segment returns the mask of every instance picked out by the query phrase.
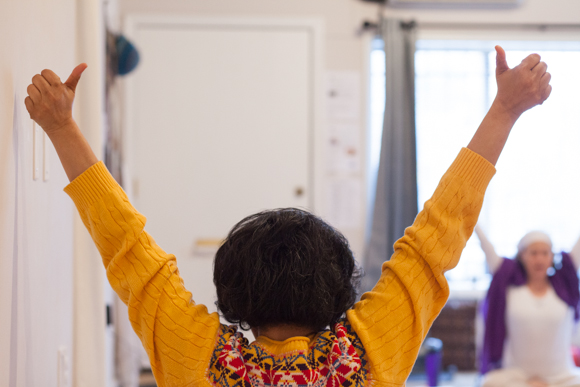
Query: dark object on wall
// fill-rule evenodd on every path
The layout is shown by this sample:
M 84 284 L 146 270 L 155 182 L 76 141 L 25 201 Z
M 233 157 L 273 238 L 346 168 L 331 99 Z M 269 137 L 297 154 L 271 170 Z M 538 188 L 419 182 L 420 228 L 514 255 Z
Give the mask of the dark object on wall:
M 362 31 L 370 31 L 370 30 L 374 31 L 378 31 L 379 26 L 378 23 L 371 22 L 369 21 L 363 21 L 361 28 Z M 362 0 L 365 1 L 367 0 Z
M 115 42 L 117 55 L 117 74 L 122 75 L 128 74 L 129 72 L 133 71 L 138 64 L 140 59 L 139 54 L 137 50 L 132 43 L 127 40 L 123 35 L 118 35 Z
M 106 307 L 106 325 L 109 326 L 113 324 L 112 314 L 112 310 L 111 305 L 107 304 Z
M 451 365 L 455 365 L 461 371 L 476 371 L 475 323 L 477 303 L 476 301 L 449 301 L 433 324 L 428 336 L 440 338 L 443 343 L 443 353 L 442 364 L 445 369 Z

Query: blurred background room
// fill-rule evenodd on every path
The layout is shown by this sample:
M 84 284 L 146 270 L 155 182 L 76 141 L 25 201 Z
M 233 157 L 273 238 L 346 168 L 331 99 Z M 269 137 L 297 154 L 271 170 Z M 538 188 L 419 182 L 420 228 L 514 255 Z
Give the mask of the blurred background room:
M 128 320 L 126 308 L 108 286 L 100 258 L 69 198 L 62 191 L 67 181 L 51 143 L 28 115 L 23 102 L 32 76 L 48 67 L 64 79 L 77 63 L 89 64 L 77 91 L 74 114 L 85 136 L 139 211 L 147 216 L 147 230 L 166 251 L 176 255 L 181 274 L 195 301 L 216 312 L 211 259 L 231 226 L 245 216 L 266 208 L 299 207 L 311 210 L 344 233 L 366 274 L 362 291 L 369 290 L 379 277 L 381 263 L 390 257 L 393 244 L 409 226 L 462 146 L 466 146 L 496 95 L 494 45 L 504 46 L 510 66 L 515 66 L 527 55 L 536 51 L 549 66 L 554 90 L 549 100 L 517 122 L 486 196 L 480 222 L 501 257 L 515 257 L 518 240 L 529 230 L 542 229 L 551 235 L 555 252 L 570 250 L 580 235 L 580 57 L 580 2 L 576 0 L 48 0 L 0 0 L 0 328 L 0 386 L 93 387 L 142 387 L 155 385 L 145 353 Z M 480 306 L 492 279 L 477 239 L 472 236 L 457 267 L 447 274 L 452 295 L 434 324 L 407 386 L 479 386 L 478 357 L 484 332 Z M 577 350 L 572 341 L 569 357 Z

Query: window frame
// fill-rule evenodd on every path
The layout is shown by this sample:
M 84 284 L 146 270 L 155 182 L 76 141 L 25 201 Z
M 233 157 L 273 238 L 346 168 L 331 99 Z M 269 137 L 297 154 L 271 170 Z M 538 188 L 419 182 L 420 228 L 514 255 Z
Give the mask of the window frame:
M 447 44 L 441 45 L 439 49 L 455 49 L 459 50 L 478 49 L 478 45 L 474 45 L 474 41 L 478 41 L 482 51 L 487 51 L 496 44 L 502 45 L 506 50 L 520 50 L 541 51 L 546 50 L 553 51 L 560 50 L 564 51 L 568 50 L 580 52 L 580 31 L 576 30 L 566 31 L 524 31 L 512 30 L 506 31 L 492 29 L 480 30 L 463 29 L 459 30 L 442 28 L 428 29 L 419 28 L 417 36 L 417 50 L 424 49 L 424 41 L 447 41 Z M 484 298 L 487 290 L 465 290 L 451 289 L 450 299 L 473 299 L 480 300 Z M 370 160 L 371 156 L 369 140 L 367 151 L 367 186 L 370 192 L 367 196 L 369 213 L 370 216 L 374 202 L 374 197 L 372 181 L 375 177 L 371 175 Z M 369 114 L 367 136 L 370 140 L 373 120 L 371 115 L 372 111 L 369 107 Z M 373 71 L 369 67 L 369 90 L 373 90 L 372 79 Z M 376 42 L 372 41 L 369 53 L 378 48 Z M 527 41 L 531 42 L 529 48 L 521 43 Z M 434 45 L 430 45 L 429 49 L 438 49 Z M 368 228 L 366 235 L 370 234 L 370 221 Z M 370 101 L 369 106 L 373 104 L 369 91 Z M 422 208 L 422 202 L 418 207 Z M 544 44 L 537 42 L 545 42 Z

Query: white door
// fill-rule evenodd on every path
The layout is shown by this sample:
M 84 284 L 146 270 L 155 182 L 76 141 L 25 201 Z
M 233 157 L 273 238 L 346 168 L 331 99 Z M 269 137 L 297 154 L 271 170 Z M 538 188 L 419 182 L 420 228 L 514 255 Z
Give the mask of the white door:
M 144 18 L 130 22 L 130 37 L 140 53 L 141 62 L 127 84 L 130 164 L 136 208 L 148 218 L 146 229 L 164 250 L 176 255 L 181 274 L 195 301 L 207 305 L 210 311 L 215 311 L 215 291 L 212 278 L 213 241 L 223 239 L 231 227 L 244 217 L 261 210 L 282 207 L 312 208 L 314 204 L 314 143 L 317 114 L 316 110 L 318 29 L 307 23 L 247 22 L 228 22 Z

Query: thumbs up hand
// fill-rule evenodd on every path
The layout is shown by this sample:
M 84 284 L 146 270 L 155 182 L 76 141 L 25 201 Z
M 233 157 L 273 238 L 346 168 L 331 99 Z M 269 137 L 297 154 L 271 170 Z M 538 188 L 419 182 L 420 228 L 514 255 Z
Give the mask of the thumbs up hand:
M 506 60 L 506 54 L 502 47 L 496 46 L 497 57 L 496 58 L 496 79 L 498 87 L 498 92 L 494 103 L 496 103 L 508 112 L 512 117 L 516 119 L 525 111 L 535 106 L 543 103 L 550 95 L 552 88 L 550 84 L 551 75 L 547 71 L 547 64 L 543 62 L 538 54 L 532 54 L 527 57 L 517 66 L 511 69 L 509 67 Z
M 75 90 L 82 73 L 87 67 L 86 63 L 82 63 L 73 70 L 66 82 L 62 83 L 59 77 L 52 70 L 44 70 L 32 78 L 32 84 L 28 86 L 27 90 L 28 94 L 24 101 L 31 118 L 39 124 L 45 131 L 49 135 L 53 132 L 64 126 L 72 120 L 72 106 L 75 95 Z

